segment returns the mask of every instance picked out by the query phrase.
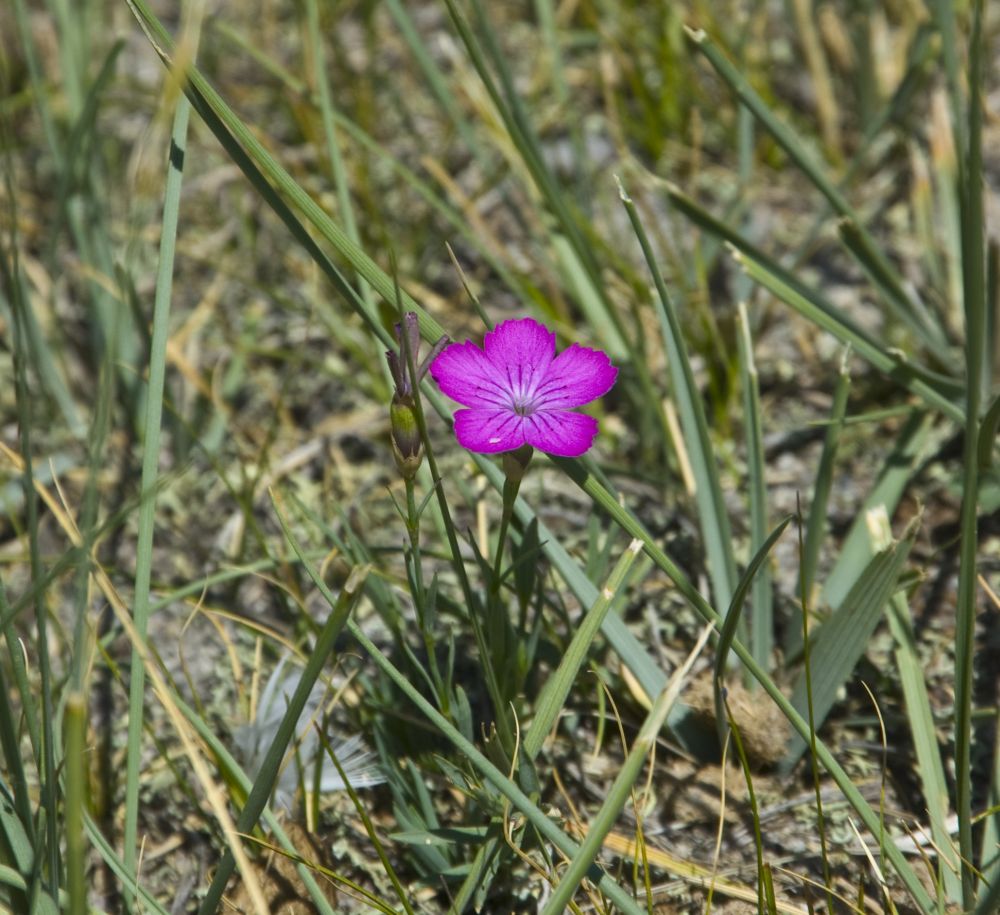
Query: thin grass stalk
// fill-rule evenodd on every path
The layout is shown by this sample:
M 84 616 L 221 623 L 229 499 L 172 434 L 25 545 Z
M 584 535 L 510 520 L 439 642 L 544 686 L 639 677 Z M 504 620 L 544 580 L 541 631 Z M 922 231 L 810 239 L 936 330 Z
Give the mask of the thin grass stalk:
M 964 110 L 960 58 L 961 51 L 956 22 L 955 4 L 950 0 L 931 0 L 928 4 L 931 8 L 935 24 L 940 36 L 940 54 L 943 61 L 949 97 L 953 132 L 955 140 L 955 148 L 960 158 L 964 157 L 966 148 L 968 124 L 963 114 Z
M 745 302 L 740 301 L 738 312 L 738 341 L 744 409 L 744 421 L 748 475 L 748 495 L 750 519 L 750 555 L 756 554 L 768 539 L 768 520 L 762 421 L 758 373 L 754 359 L 753 342 Z M 769 565 L 765 562 L 754 579 L 752 589 L 750 639 L 750 651 L 762 668 L 770 670 L 774 633 L 772 582 Z
M 725 727 L 727 719 L 724 698 L 725 684 L 725 675 L 728 664 L 728 657 L 736 637 L 739 621 L 747 594 L 761 569 L 764 567 L 772 549 L 794 516 L 790 515 L 783 519 L 759 546 L 738 584 L 719 630 L 714 667 L 713 688 L 714 686 L 716 719 L 719 735 L 720 748 L 725 755 L 727 736 Z
M 21 702 L 21 711 L 36 765 L 43 758 L 42 733 L 33 689 L 28 680 L 23 646 L 13 625 L 15 612 L 9 603 L 2 575 L 0 575 L 0 625 L 7 647 L 16 690 Z M 7 770 L 13 784 L 15 808 L 34 847 L 37 843 L 26 776 L 20 749 L 21 737 L 10 702 L 10 694 L 5 688 L 0 693 L 0 704 L 6 721 L 0 725 L 0 736 L 7 761 Z M 18 264 L 17 217 L 16 207 L 10 219 L 11 235 L 9 241 L 0 236 L 0 281 L 10 296 L 13 312 L 23 314 L 31 310 L 18 305 L 23 290 Z M 24 607 L 42 602 L 48 582 L 31 576 L 33 585 L 24 597 Z M 16 201 L 13 191 L 12 173 L 8 166 L 4 174 L 7 195 L 9 200 Z M 22 356 L 15 351 L 15 367 Z M 16 335 L 18 325 L 14 324 Z
M 695 383 L 678 317 L 647 235 L 633 202 L 619 181 L 619 194 L 655 284 L 659 318 L 671 376 L 674 396 L 680 417 L 689 460 L 696 480 L 695 495 L 715 603 L 721 606 L 730 604 L 736 584 L 736 566 L 732 548 L 733 539 L 701 396 Z
M 986 799 L 988 808 L 983 815 L 985 820 L 981 836 L 979 864 L 984 886 L 980 892 L 977 901 L 976 915 L 996 911 L 1000 902 L 1000 729 L 994 729 L 989 790 Z M 992 904 L 987 907 L 986 903 L 992 895 Z M 995 594 L 990 597 L 995 600 Z
M 127 869 L 111 844 L 102 833 L 90 814 L 85 811 L 85 825 L 89 841 L 114 875 L 120 882 L 125 892 L 135 899 L 140 900 L 147 909 L 157 915 L 172 915 L 151 893 L 137 877 L 135 873 Z
M 28 841 L 33 847 L 36 843 L 34 821 L 30 803 L 30 796 L 21 753 L 20 734 L 11 704 L 10 698 L 13 694 L 9 692 L 1 663 L 0 666 L 0 748 L 3 752 L 4 769 L 10 781 L 14 808 Z M 0 610 L 6 605 L 5 589 L 0 579 Z
M 765 911 L 765 863 L 759 813 L 753 779 L 748 760 L 743 744 L 740 729 L 732 713 L 727 700 L 723 697 L 725 716 L 728 732 L 732 737 L 732 742 L 743 772 L 750 803 L 758 877 L 757 888 L 757 904 L 759 914 Z
M 361 245 L 340 144 L 335 125 L 335 108 L 331 93 L 321 33 L 317 0 L 306 0 L 306 18 L 309 46 L 313 67 L 313 80 L 318 98 L 331 175 L 334 181 L 338 203 L 339 212 L 347 234 L 355 243 Z M 358 293 L 371 308 L 372 304 L 370 286 L 358 277 Z
M 535 715 L 524 739 L 524 752 L 529 759 L 534 759 L 559 716 L 589 650 L 612 603 L 622 598 L 622 589 L 634 563 L 642 549 L 641 541 L 633 539 L 609 576 L 597 599 L 577 626 L 554 674 L 547 679 L 535 705 Z
M 154 298 L 144 430 L 136 556 L 136 572 L 133 605 L 133 621 L 140 640 L 145 643 L 148 628 L 153 544 L 156 504 L 155 496 L 160 456 L 160 442 L 173 272 L 190 107 L 187 97 L 178 96 L 173 120 L 165 187 L 159 259 Z M 124 820 L 123 833 L 124 866 L 132 873 L 136 868 L 139 789 L 144 713 L 145 673 L 142 651 L 138 645 L 133 645 L 130 672 Z M 126 889 L 129 907 L 134 901 Z
M 986 347 L 984 359 L 982 383 L 984 395 L 988 396 L 997 371 L 998 352 L 1000 341 L 1000 242 L 992 238 L 987 241 L 987 254 L 985 300 L 987 331 Z
M 821 548 L 826 535 L 828 502 L 832 486 L 836 456 L 844 423 L 851 380 L 848 365 L 851 350 L 848 345 L 843 353 L 835 386 L 831 411 L 813 487 L 813 493 L 806 520 L 806 529 L 800 566 L 800 589 L 811 602 Z
M 87 912 L 86 849 L 84 839 L 84 826 L 86 771 L 87 754 L 85 748 L 86 720 L 86 701 L 83 693 L 75 691 L 67 696 L 65 710 L 65 823 L 67 882 L 70 915 L 83 915 Z
M 962 902 L 966 910 L 971 909 L 975 900 L 976 874 L 973 858 L 971 760 L 973 689 L 977 584 L 979 462 L 978 443 L 986 330 L 982 148 L 983 0 L 977 0 L 974 7 L 969 56 L 968 144 L 960 174 L 960 192 L 962 204 L 962 259 L 966 370 L 966 418 L 963 451 L 962 502 L 960 516 L 959 574 L 956 623 L 954 724 L 955 740 L 956 811 L 959 823 L 959 848 L 962 865 Z
M 407 915 L 416 915 L 408 900 L 406 891 L 399 879 L 387 855 L 364 805 L 351 785 L 346 773 L 322 727 L 317 724 L 315 729 L 319 740 L 328 757 L 333 763 L 359 817 L 362 821 L 366 834 L 373 845 L 382 867 L 390 881 L 397 896 Z
M 882 472 L 864 500 L 848 533 L 842 540 L 839 553 L 823 584 L 820 595 L 820 603 L 836 609 L 844 605 L 847 597 L 873 556 L 872 546 L 866 519 L 869 511 L 884 506 L 887 513 L 894 513 L 915 471 L 932 444 L 932 434 L 936 425 L 934 416 L 913 410 L 898 433 L 892 449 L 884 462 Z
M 40 802 L 44 808 L 45 838 L 39 842 L 32 879 L 32 892 L 37 892 L 42 885 L 53 899 L 57 898 L 61 871 L 60 830 L 58 811 L 58 775 L 55 759 L 55 727 L 51 662 L 48 635 L 48 608 L 44 591 L 34 591 L 32 600 L 37 636 L 35 648 L 41 692 L 41 715 L 35 750 L 40 783 Z M 28 305 L 19 296 L 19 283 L 7 281 L 12 295 L 14 354 L 14 381 L 20 444 L 22 456 L 21 477 L 25 509 L 31 581 L 41 581 L 44 575 L 39 539 L 39 516 L 32 451 L 32 436 L 34 425 L 33 394 L 29 390 L 27 361 L 29 353 L 26 341 L 25 314 Z M 17 277 L 20 271 L 17 246 L 13 245 L 10 252 L 11 260 L 9 265 L 4 261 L 4 277 Z M 12 651 L 20 651 L 24 648 L 19 643 L 12 646 Z M 17 224 L 16 211 L 11 224 Z
M 107 459 L 107 442 L 114 405 L 118 352 L 118 337 L 115 333 L 103 355 L 92 424 L 88 441 L 88 467 L 82 502 L 80 525 L 84 538 L 81 554 L 82 560 L 77 568 L 74 586 L 74 649 L 70 662 L 70 681 L 74 689 L 82 690 L 90 633 L 88 622 L 88 604 L 90 580 L 90 557 L 101 527 L 98 516 L 99 500 L 99 478 Z
M 834 913 L 833 888 L 827 844 L 826 823 L 823 807 L 821 782 L 817 749 L 816 723 L 813 698 L 812 678 L 811 647 L 809 634 L 810 596 L 805 587 L 805 582 L 800 574 L 800 594 L 803 649 L 804 676 L 808 727 L 809 758 L 816 806 L 817 830 L 820 842 L 824 889 L 826 893 L 828 911 Z M 804 555 L 804 548 L 801 519 L 799 525 L 799 544 L 800 556 Z M 881 818 L 879 818 L 879 830 L 873 834 L 881 835 Z
M 909 727 L 913 740 L 916 763 L 927 808 L 932 838 L 938 854 L 938 873 L 944 899 L 957 903 L 961 897 L 961 885 L 957 855 L 945 821 L 950 805 L 948 787 L 944 772 L 933 713 L 924 677 L 923 661 L 920 657 L 905 594 L 896 593 L 890 602 L 888 615 L 890 628 L 895 644 L 894 654 L 902 688 Z
M 646 763 L 652 754 L 656 741 L 671 708 L 677 700 L 689 672 L 712 632 L 712 627 L 707 624 L 685 662 L 675 672 L 667 686 L 654 702 L 642 725 L 636 738 L 597 813 L 591 821 L 584 839 L 540 915 L 560 915 L 570 903 L 580 884 L 593 867 L 607 837 L 632 793 Z
M 82 438 L 86 431 L 86 424 L 53 355 L 53 347 L 46 338 L 35 308 L 29 308 L 25 314 L 26 336 L 32 359 L 41 384 L 56 403 L 69 431 L 74 437 Z M 28 287 L 22 274 L 15 279 L 20 285 L 19 295 L 27 302 L 30 296 Z M 8 304 L 0 297 L 0 312 L 9 323 L 13 322 L 11 309 L 4 307 Z M 0 138 L 10 149 L 14 144 L 13 139 L 5 134 L 0 118 Z
M 85 8 L 76 8 L 72 17 L 70 11 L 76 4 L 70 5 L 69 0 L 49 0 L 48 4 L 59 27 L 59 39 L 58 46 L 64 86 L 70 115 L 74 117 L 82 110 L 84 93 L 82 86 L 86 79 L 86 68 L 89 61 L 89 54 L 85 46 L 89 37 L 85 16 Z

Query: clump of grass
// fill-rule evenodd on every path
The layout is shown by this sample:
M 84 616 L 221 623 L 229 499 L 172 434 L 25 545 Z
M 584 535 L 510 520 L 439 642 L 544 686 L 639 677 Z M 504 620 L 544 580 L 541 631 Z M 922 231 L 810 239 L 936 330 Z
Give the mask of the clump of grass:
M 218 911 L 238 878 L 241 904 L 263 913 L 276 904 L 260 848 L 281 849 L 298 897 L 317 911 L 654 911 L 664 873 L 682 882 L 693 912 L 748 898 L 764 911 L 865 910 L 993 912 L 999 892 L 995 716 L 977 686 L 987 669 L 981 585 L 994 560 L 979 518 L 995 506 L 997 261 L 983 202 L 985 4 L 852 13 L 794 3 L 789 24 L 727 4 L 559 6 L 540 0 L 530 13 L 482 4 L 267 7 L 258 20 L 189 7 L 172 33 L 143 0 L 97 5 L 116 25 L 105 35 L 96 11 L 55 3 L 37 12 L 14 0 L 2 108 L 5 216 L 0 221 L 0 304 L 11 383 L 3 392 L 6 541 L 0 608 L 6 654 L 0 665 L 0 900 L 14 911 Z M 478 337 L 503 318 L 531 315 L 564 340 L 606 350 L 620 371 L 617 388 L 596 407 L 603 433 L 587 456 L 538 458 L 515 484 L 510 463 L 460 449 L 450 430 L 454 410 L 420 367 L 419 343 Z M 356 770 L 324 728 L 302 731 L 336 662 L 355 665 L 338 714 L 379 755 L 379 777 Z M 721 778 L 744 780 L 710 816 L 682 813 L 670 761 L 709 770 L 722 758 Z M 737 694 L 788 722 L 763 734 L 731 698 Z M 240 702 L 270 710 L 242 735 L 252 758 L 238 758 Z M 303 669 L 280 687 L 285 646 L 302 651 Z M 308 850 L 292 803 L 297 788 L 307 797 Z M 782 812 L 792 784 L 809 827 Z M 750 825 L 741 844 L 726 813 L 736 804 Z M 168 851 L 181 826 L 197 837 L 182 855 Z M 263 696 L 244 695 L 277 663 Z M 939 596 L 955 574 L 954 613 Z

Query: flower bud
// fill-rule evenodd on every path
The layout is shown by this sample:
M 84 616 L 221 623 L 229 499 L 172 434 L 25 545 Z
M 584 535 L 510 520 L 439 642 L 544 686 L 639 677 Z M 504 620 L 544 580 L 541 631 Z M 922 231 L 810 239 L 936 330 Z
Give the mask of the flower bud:
M 400 473 L 407 479 L 413 479 L 422 461 L 422 442 L 415 408 L 412 398 L 395 395 L 390 406 L 390 426 L 393 455 Z
M 447 338 L 440 338 L 422 363 L 417 363 L 420 338 L 418 319 L 416 313 L 407 311 L 402 320 L 393 327 L 399 347 L 399 352 L 385 352 L 395 389 L 390 406 L 390 422 L 392 450 L 398 469 L 405 479 L 412 480 L 422 462 L 422 443 L 416 408 L 415 392 L 433 360 L 447 344 Z

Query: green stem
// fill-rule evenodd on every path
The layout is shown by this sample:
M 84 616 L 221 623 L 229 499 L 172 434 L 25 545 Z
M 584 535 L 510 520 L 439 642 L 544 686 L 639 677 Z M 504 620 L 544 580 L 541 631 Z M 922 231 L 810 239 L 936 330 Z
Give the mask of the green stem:
M 508 478 L 504 481 L 503 494 L 503 506 L 496 546 L 496 551 L 493 566 L 493 578 L 491 584 L 491 594 L 498 595 L 500 589 L 502 574 L 502 563 L 505 544 L 515 502 L 520 486 L 520 481 L 515 482 Z
M 440 673 L 433 634 L 433 621 L 427 618 L 427 594 L 424 584 L 420 547 L 420 532 L 419 513 L 416 500 L 414 478 L 406 477 L 405 482 L 407 513 L 406 524 L 410 545 L 409 556 L 412 577 L 411 581 L 414 606 L 425 648 L 430 673 L 442 712 L 448 716 L 450 707 L 449 694 Z

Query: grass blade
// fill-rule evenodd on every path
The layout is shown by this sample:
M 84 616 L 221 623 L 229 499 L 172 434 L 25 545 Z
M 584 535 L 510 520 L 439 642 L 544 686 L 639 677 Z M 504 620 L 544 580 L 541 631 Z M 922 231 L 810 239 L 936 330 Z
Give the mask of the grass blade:
M 720 745 L 725 746 L 726 735 L 724 731 L 728 717 L 724 705 L 723 686 L 728 657 L 735 639 L 740 616 L 747 592 L 751 587 L 777 541 L 794 516 L 789 515 L 769 534 L 756 552 L 739 582 L 719 633 L 716 655 L 714 675 L 716 710 L 716 720 L 720 730 Z
M 962 409 L 954 403 L 954 399 L 962 396 L 964 389 L 957 380 L 937 375 L 911 360 L 895 356 L 870 335 L 860 328 L 837 307 L 823 298 L 817 291 L 800 282 L 788 271 L 737 232 L 707 212 L 675 186 L 667 182 L 666 189 L 670 201 L 694 223 L 708 232 L 730 243 L 736 252 L 736 259 L 751 276 L 810 321 L 827 330 L 855 350 L 877 368 L 957 422 L 963 421 Z
M 695 497 L 714 598 L 718 605 L 728 605 L 732 598 L 736 581 L 736 568 L 732 548 L 732 535 L 700 392 L 695 383 L 677 314 L 652 250 L 649 240 L 633 202 L 619 181 L 619 193 L 657 289 L 658 314 L 671 377 L 673 392 L 684 434 L 684 442 L 695 479 Z
M 902 279 L 865 229 L 860 218 L 814 156 L 807 150 L 793 130 L 779 120 L 739 71 L 731 63 L 704 31 L 688 29 L 688 41 L 705 57 L 742 103 L 747 107 L 827 200 L 838 215 L 851 221 L 856 228 L 857 248 L 847 247 L 853 255 L 863 250 L 868 264 L 874 266 L 874 274 L 892 290 L 889 301 L 895 305 L 895 311 L 925 344 L 943 358 L 947 357 L 947 341 L 939 325 L 930 319 L 922 304 L 906 295 Z
M 740 302 L 738 312 L 738 349 L 743 397 L 750 522 L 750 551 L 755 557 L 765 545 L 768 537 L 768 522 L 764 451 L 758 374 L 753 353 L 753 343 L 745 302 Z M 759 666 L 770 670 L 774 633 L 772 581 L 769 566 L 765 563 L 754 577 L 752 591 L 750 637 L 750 649 Z
M 938 853 L 938 878 L 943 886 L 946 900 L 957 903 L 961 897 L 961 886 L 957 856 L 946 822 L 949 806 L 949 794 L 931 705 L 924 677 L 924 668 L 917 646 L 906 596 L 898 592 L 891 599 L 888 610 L 889 624 L 895 643 L 895 656 L 904 698 L 907 717 L 916 755 L 916 767 L 919 774 L 930 823 L 931 835 Z
M 880 370 L 920 397 L 928 404 L 956 421 L 962 421 L 962 411 L 949 397 L 958 393 L 956 384 L 949 379 L 943 378 L 891 353 L 841 315 L 817 295 L 804 293 L 801 288 L 790 286 L 766 264 L 757 260 L 746 251 L 738 251 L 734 253 L 736 260 L 751 277 L 811 322 L 833 334 Z
M 532 760 L 540 750 L 545 739 L 556 722 L 591 645 L 612 603 L 623 598 L 622 589 L 633 564 L 642 549 L 642 542 L 634 539 L 619 560 L 598 597 L 577 626 L 570 644 L 566 649 L 554 674 L 548 678 L 536 703 L 535 716 L 524 739 L 524 752 Z
M 834 475 L 834 465 L 845 415 L 850 385 L 850 375 L 848 370 L 849 348 L 847 348 L 842 357 L 831 408 L 831 414 L 816 475 L 811 504 L 808 511 L 800 576 L 800 588 L 802 593 L 811 598 L 821 547 L 826 534 L 827 508 Z
M 712 632 L 712 625 L 707 625 L 684 663 L 674 673 L 664 691 L 657 697 L 645 719 L 633 744 L 601 807 L 593 819 L 577 852 L 542 912 L 542 915 L 558 915 L 567 909 L 580 883 L 591 869 L 618 817 L 631 795 L 671 708 L 677 700 L 686 678 Z
M 148 627 L 157 482 L 160 456 L 160 441 L 173 271 L 190 105 L 185 97 L 180 96 L 174 113 L 164 199 L 159 260 L 154 299 L 144 431 L 136 557 L 136 568 L 133 619 L 140 640 L 145 641 Z M 137 644 L 132 650 L 126 765 L 124 832 L 124 865 L 131 873 L 136 871 L 138 806 L 144 710 L 145 675 L 142 652 Z
M 983 32 L 983 3 L 979 0 L 974 4 L 972 30 L 969 41 L 969 83 L 967 148 L 960 160 L 963 298 L 965 321 L 966 413 L 963 448 L 963 467 L 955 657 L 955 703 L 954 707 L 956 807 L 959 823 L 959 846 L 962 863 L 962 902 L 965 909 L 973 908 L 977 876 L 973 866 L 971 756 L 977 581 L 979 459 L 979 416 L 981 407 L 984 354 L 987 331 L 985 292 L 985 257 L 982 144 Z M 958 123 L 962 115 L 957 110 L 952 113 Z
M 894 590 L 916 536 L 916 525 L 912 524 L 899 541 L 876 553 L 847 595 L 841 606 L 811 637 L 812 692 L 814 725 L 817 731 L 835 702 L 839 689 L 851 674 L 862 656 Z M 798 735 L 793 737 L 782 764 L 783 771 L 789 771 L 807 747 L 807 742 Z M 804 676 L 800 676 L 793 691 L 792 704 L 801 715 L 807 713 L 807 684 Z
M 821 602 L 832 608 L 840 607 L 873 553 L 866 518 L 868 511 L 884 506 L 886 513 L 892 515 L 919 462 L 923 457 L 930 441 L 934 424 L 933 417 L 914 412 L 909 418 L 898 435 L 893 449 L 886 459 L 877 482 L 863 503 L 857 516 L 842 544 L 839 555 L 825 581 L 821 594 Z

